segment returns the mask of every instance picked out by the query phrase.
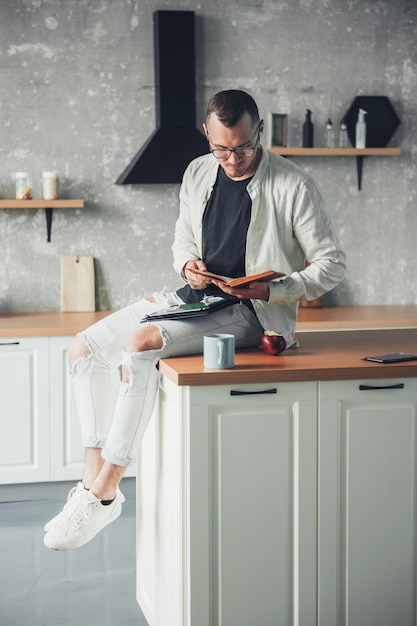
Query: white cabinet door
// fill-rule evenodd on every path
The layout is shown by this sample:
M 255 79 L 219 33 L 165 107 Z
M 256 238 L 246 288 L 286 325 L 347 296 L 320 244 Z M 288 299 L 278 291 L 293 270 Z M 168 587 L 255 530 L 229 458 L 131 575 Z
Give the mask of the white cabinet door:
M 82 477 L 84 457 L 84 450 L 81 445 L 81 435 L 78 414 L 74 395 L 70 379 L 67 355 L 67 349 L 72 337 L 58 336 L 50 338 L 50 354 L 51 422 L 51 473 L 50 480 L 54 481 L 65 480 L 80 480 Z
M 191 394 L 190 427 L 190 545 L 191 625 L 221 624 L 247 626 L 266 624 L 311 626 L 316 616 L 317 422 L 317 383 L 293 383 L 192 389 Z M 205 572 L 209 572 L 208 586 L 204 578 Z
M 417 383 L 415 379 L 399 380 L 353 381 L 320 383 L 319 438 L 319 626 L 411 626 L 416 624 L 416 558 L 417 552 L 416 531 L 416 483 Z
M 49 480 L 49 337 L 25 337 L 23 338 L 1 338 L 0 344 L 0 483 L 4 484 L 34 482 Z
M 311 383 L 180 388 L 164 378 L 157 409 L 143 440 L 138 469 L 138 600 L 151 626 L 203 626 L 228 625 L 251 626 L 258 624 L 311 626 L 316 615 L 317 453 L 317 384 Z

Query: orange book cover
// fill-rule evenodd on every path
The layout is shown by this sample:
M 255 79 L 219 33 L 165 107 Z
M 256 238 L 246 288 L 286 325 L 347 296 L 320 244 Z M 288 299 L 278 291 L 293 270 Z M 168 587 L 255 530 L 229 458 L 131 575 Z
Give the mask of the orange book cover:
M 253 282 L 271 280 L 285 276 L 284 273 L 273 270 L 268 270 L 254 275 L 232 278 L 205 271 L 192 268 L 187 268 L 187 270 L 191 271 L 203 277 L 217 280 L 233 288 L 238 287 L 245 286 Z

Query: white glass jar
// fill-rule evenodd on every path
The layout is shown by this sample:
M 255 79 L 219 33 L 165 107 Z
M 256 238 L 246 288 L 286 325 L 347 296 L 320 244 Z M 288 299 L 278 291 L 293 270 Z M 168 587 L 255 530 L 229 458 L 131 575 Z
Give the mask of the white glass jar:
M 25 172 L 16 172 L 15 177 L 16 199 L 19 200 L 31 200 L 33 197 L 32 183 L 29 175 Z
M 57 172 L 45 171 L 42 176 L 43 182 L 43 199 L 48 200 L 53 200 L 59 198 L 59 177 Z

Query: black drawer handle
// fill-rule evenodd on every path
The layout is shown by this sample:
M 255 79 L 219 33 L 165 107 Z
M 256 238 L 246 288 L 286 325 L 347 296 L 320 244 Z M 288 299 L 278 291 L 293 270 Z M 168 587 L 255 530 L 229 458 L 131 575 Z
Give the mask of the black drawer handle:
M 363 385 L 359 385 L 359 390 L 363 391 L 370 390 L 376 390 L 399 389 L 403 389 L 405 385 L 403 383 L 399 383 L 399 384 L 390 385 L 386 386 L 381 386 Z
M 18 342 L 0 342 L 0 346 L 5 346 L 16 345 L 20 345 L 20 342 L 16 341 Z
M 230 393 L 231 396 L 253 395 L 270 394 L 274 394 L 278 393 L 276 388 L 272 388 L 272 389 L 263 390 L 259 391 L 247 391 L 231 390 Z

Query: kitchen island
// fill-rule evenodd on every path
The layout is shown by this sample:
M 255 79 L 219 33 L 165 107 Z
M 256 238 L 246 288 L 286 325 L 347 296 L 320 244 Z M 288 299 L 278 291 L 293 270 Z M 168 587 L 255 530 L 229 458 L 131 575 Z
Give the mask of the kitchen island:
M 416 625 L 417 397 L 417 361 L 390 365 L 362 361 L 365 356 L 401 351 L 417 353 L 417 331 L 413 309 L 401 318 L 406 327 L 396 326 L 390 310 L 389 329 L 384 329 L 380 314 L 376 330 L 366 324 L 366 317 L 355 311 L 349 328 L 339 329 L 340 319 L 324 333 L 322 315 L 330 311 L 306 311 L 309 327 L 297 332 L 300 346 L 274 358 L 257 349 L 237 351 L 234 370 L 204 371 L 202 355 L 160 360 L 161 388 L 157 406 L 139 454 L 137 487 L 138 509 L 138 602 L 151 626 L 277 625 L 288 626 L 361 626 Z

